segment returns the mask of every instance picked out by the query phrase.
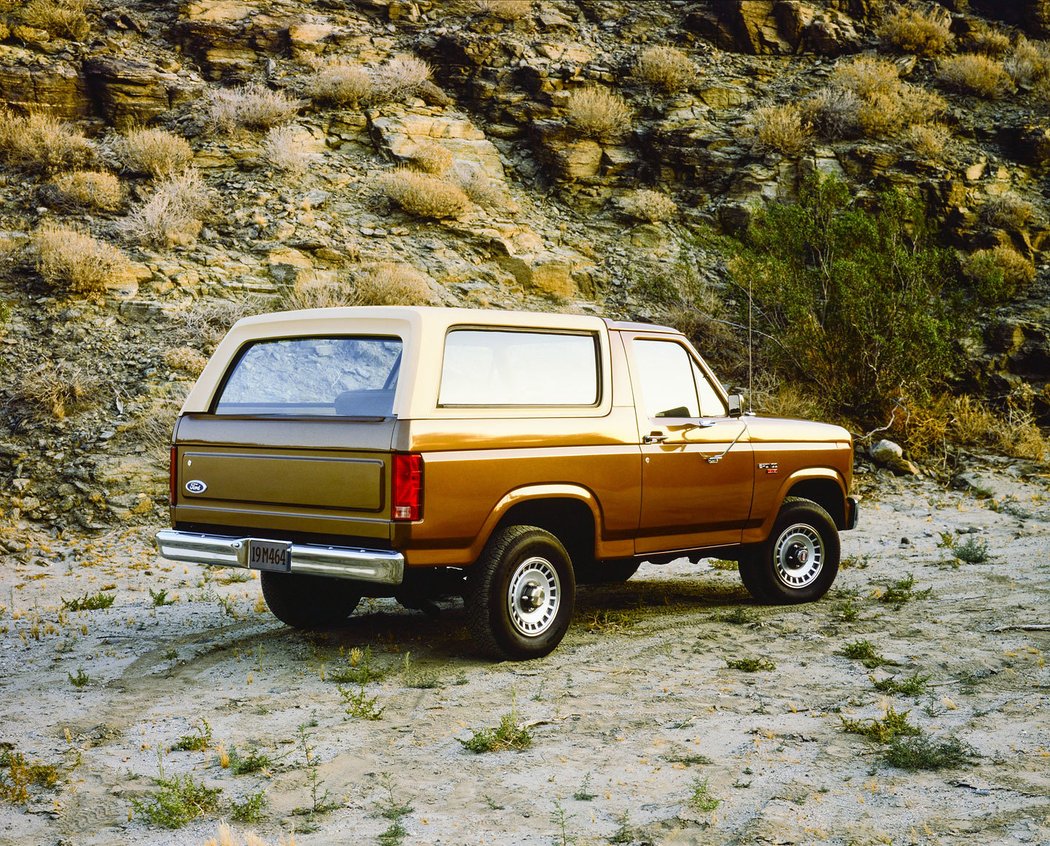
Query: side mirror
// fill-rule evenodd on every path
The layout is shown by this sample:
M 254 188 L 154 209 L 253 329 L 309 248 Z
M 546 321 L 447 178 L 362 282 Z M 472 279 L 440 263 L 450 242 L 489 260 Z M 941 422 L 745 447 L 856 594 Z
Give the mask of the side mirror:
M 729 416 L 732 417 L 740 417 L 743 412 L 743 405 L 744 399 L 742 394 L 739 393 L 729 394 L 728 400 Z

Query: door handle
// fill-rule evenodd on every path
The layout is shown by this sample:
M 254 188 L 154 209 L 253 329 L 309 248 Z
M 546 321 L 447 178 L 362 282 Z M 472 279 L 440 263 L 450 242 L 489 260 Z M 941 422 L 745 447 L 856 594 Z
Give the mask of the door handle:
M 644 444 L 652 444 L 664 442 L 667 438 L 667 434 L 658 430 L 654 430 L 648 434 L 643 436 L 642 440 Z

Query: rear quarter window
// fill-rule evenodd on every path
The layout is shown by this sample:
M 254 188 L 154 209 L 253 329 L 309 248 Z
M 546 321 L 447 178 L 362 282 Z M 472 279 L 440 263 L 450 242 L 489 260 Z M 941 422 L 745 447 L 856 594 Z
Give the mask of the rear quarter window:
M 247 346 L 236 359 L 225 379 L 213 408 L 215 414 L 260 416 L 383 417 L 391 415 L 399 370 L 402 345 L 400 338 L 374 337 L 308 337 L 257 341 Z
M 598 343 L 595 334 L 504 330 L 452 329 L 446 337 L 438 404 L 444 407 L 467 406 L 496 407 L 523 406 L 595 406 L 599 401 Z

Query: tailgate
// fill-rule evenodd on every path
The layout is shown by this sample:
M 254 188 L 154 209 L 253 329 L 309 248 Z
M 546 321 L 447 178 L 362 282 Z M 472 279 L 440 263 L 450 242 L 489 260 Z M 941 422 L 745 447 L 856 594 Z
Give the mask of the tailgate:
M 376 420 L 318 419 L 249 419 L 202 415 L 185 415 L 177 428 L 174 521 L 177 527 L 203 526 L 266 530 L 278 536 L 309 533 L 389 540 L 390 534 L 390 445 L 396 421 L 391 418 Z

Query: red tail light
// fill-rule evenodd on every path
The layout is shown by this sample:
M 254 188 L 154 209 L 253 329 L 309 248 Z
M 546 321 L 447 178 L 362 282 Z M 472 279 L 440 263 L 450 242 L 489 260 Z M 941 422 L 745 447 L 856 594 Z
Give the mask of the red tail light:
M 177 489 L 177 447 L 172 445 L 170 449 L 169 470 L 169 506 L 174 507 L 176 503 Z
M 392 505 L 391 516 L 394 521 L 417 521 L 423 518 L 423 460 L 420 454 L 394 454 L 393 459 Z

